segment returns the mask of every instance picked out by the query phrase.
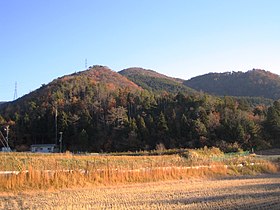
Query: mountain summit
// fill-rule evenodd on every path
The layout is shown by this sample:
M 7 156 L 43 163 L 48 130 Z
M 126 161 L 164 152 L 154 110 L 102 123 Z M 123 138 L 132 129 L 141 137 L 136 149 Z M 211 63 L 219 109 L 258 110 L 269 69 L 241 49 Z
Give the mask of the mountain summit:
M 223 96 L 238 96 L 261 97 L 274 99 L 276 100 L 280 98 L 280 79 L 279 75 L 272 73 L 268 71 L 258 69 L 254 69 L 244 73 L 239 71 L 239 72 L 213 73 L 211 73 L 196 77 L 193 78 L 184 82 L 184 84 L 198 91 L 203 91 L 212 94 Z
M 160 92 L 165 91 L 173 93 L 176 93 L 180 91 L 191 93 L 197 92 L 196 91 L 188 87 L 183 84 L 184 80 L 170 77 L 164 75 L 152 70 L 149 70 L 141 68 L 133 67 L 135 68 L 131 68 L 125 69 L 119 72 L 122 75 L 126 77 L 138 85 L 145 89 L 152 91 Z
M 113 71 L 109 68 L 105 66 L 96 65 L 91 67 L 87 70 L 83 71 L 59 78 L 63 80 L 63 81 L 75 79 L 78 77 L 85 77 L 91 80 L 92 84 L 101 84 L 106 85 L 109 89 L 113 89 L 114 90 L 120 88 L 128 88 L 132 90 L 136 89 L 141 90 L 141 88 L 137 85 L 123 76 Z

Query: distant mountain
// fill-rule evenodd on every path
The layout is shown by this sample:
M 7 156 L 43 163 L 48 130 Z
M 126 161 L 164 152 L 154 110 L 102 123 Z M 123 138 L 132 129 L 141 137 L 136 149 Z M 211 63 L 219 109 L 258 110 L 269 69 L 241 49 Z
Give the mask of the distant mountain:
M 93 66 L 87 70 L 68 75 L 58 78 L 34 91 L 14 101 L 2 104 L 0 110 L 0 124 L 5 118 L 7 124 L 18 126 L 10 130 L 18 130 L 17 137 L 14 143 L 10 142 L 12 146 L 29 145 L 36 143 L 57 143 L 57 137 L 55 137 L 55 117 L 56 115 L 58 129 L 63 132 L 65 138 L 64 143 L 70 148 L 81 148 L 78 139 L 88 138 L 85 129 L 91 130 L 91 137 L 97 138 L 101 141 L 105 141 L 103 136 L 108 130 L 109 125 L 116 125 L 121 126 L 124 120 L 120 117 L 126 114 L 126 106 L 122 105 L 129 99 L 131 99 L 140 92 L 144 90 L 143 89 L 125 77 L 103 66 Z M 131 112 L 134 110 L 133 104 L 130 104 Z M 15 133 L 11 133 L 11 138 L 15 138 Z
M 136 68 L 131 68 L 125 69 L 119 72 L 122 75 L 126 77 L 138 85 L 145 89 L 152 91 L 160 92 L 164 91 L 174 93 L 181 91 L 192 93 L 196 92 L 196 91 L 188 87 L 183 84 L 184 80 L 170 77 L 167 76 L 156 72 L 152 70 L 149 70 L 141 68 L 137 68 L 135 67 Z
M 257 69 L 253 69 L 244 73 L 242 72 L 211 73 L 196 77 L 193 78 L 184 82 L 185 85 L 190 87 L 198 91 L 203 91 L 208 93 L 217 95 L 222 96 L 240 96 L 257 97 L 261 97 L 268 98 L 276 100 L 280 98 L 280 79 L 279 75 L 271 73 L 272 72 Z
M 72 74 L 73 75 L 64 76 L 58 79 L 63 81 L 76 79 L 80 77 L 83 77 L 91 80 L 92 84 L 92 85 L 101 84 L 105 85 L 108 89 L 115 90 L 119 88 L 128 88 L 133 90 L 138 89 L 136 90 L 141 90 L 141 88 L 137 85 L 123 76 L 113 71 L 107 67 L 105 66 L 101 66 L 97 65 L 92 67 L 91 67 L 87 70 Z
M 84 102 L 84 103 L 88 102 L 98 95 L 98 97 L 102 97 L 102 94 L 108 96 L 111 92 L 115 92 L 121 89 L 133 92 L 143 90 L 143 89 L 125 77 L 109 69 L 108 67 L 96 65 L 96 66 L 91 67 L 87 70 L 60 77 L 54 80 L 47 85 L 43 84 L 40 88 L 14 101 L 1 104 L 0 114 L 4 112 L 8 108 L 9 112 L 20 112 L 23 110 L 30 110 L 30 106 L 38 106 L 42 107 L 59 106 L 63 107 L 66 106 L 74 106 L 77 101 Z
M 137 85 L 123 76 L 105 66 L 96 65 L 96 66 L 91 67 L 87 70 L 78 72 L 58 78 L 46 85 L 42 85 L 42 87 L 34 91 L 18 100 L 23 100 L 26 98 L 32 98 L 35 96 L 44 98 L 45 97 L 64 98 L 65 100 L 74 98 L 72 96 L 78 95 L 75 97 L 85 96 L 93 89 L 99 88 L 106 92 L 115 91 L 119 89 L 124 89 L 126 88 L 132 91 L 142 90 L 142 88 Z

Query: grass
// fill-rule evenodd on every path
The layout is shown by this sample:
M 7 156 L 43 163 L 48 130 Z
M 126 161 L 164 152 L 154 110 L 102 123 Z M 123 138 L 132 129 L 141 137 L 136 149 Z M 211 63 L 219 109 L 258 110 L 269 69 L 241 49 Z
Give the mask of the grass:
M 180 150 L 177 154 L 172 151 L 166 151 L 162 153 L 170 155 L 143 155 L 127 156 L 121 153 L 121 156 L 99 155 L 73 155 L 69 153 L 61 154 L 43 154 L 21 153 L 0 153 L 0 171 L 21 171 L 17 174 L 0 175 L 0 190 L 5 191 L 13 191 L 49 189 L 56 189 L 105 185 L 117 185 L 131 183 L 139 183 L 166 180 L 171 180 L 186 179 L 190 177 L 213 177 L 229 175 L 252 174 L 277 172 L 277 167 L 268 161 L 262 160 L 253 156 L 234 155 L 229 157 L 216 148 L 205 148 L 197 150 Z
M 215 179 L 192 179 L 176 180 L 161 182 L 155 182 L 113 186 L 98 186 L 93 189 L 89 188 L 41 192 L 25 192 L 14 195 L 8 194 L 0 196 L 0 209 L 72 209 L 280 209 L 280 204 L 279 200 L 280 194 L 280 190 L 279 186 L 280 180 L 280 174 L 270 175 L 251 176 L 236 176 L 227 178 Z

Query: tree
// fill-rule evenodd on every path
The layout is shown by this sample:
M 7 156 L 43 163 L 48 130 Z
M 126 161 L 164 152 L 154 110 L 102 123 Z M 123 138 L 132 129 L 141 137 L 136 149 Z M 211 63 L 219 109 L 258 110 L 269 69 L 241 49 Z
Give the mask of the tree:
M 140 138 L 142 142 L 146 142 L 148 137 L 148 130 L 147 130 L 145 122 L 143 117 L 138 115 L 137 120 L 137 125 L 138 129 L 139 137 Z
M 116 128 L 119 128 L 123 126 L 125 122 L 128 122 L 127 111 L 124 107 L 120 106 L 116 108 L 114 108 L 114 107 L 108 111 L 108 113 L 107 122 L 112 125 Z
M 265 121 L 264 124 L 265 131 L 267 136 L 269 136 L 269 138 L 271 138 L 273 144 L 278 145 L 280 145 L 280 104 L 277 100 L 276 102 L 274 102 L 273 106 L 269 107 L 267 112 L 267 116 Z
M 170 139 L 168 131 L 169 131 L 169 130 L 165 116 L 163 113 L 164 112 L 161 112 L 158 118 L 157 126 L 157 130 L 156 130 L 158 138 L 157 143 L 162 143 L 168 148 L 170 148 Z
M 86 131 L 86 130 L 83 129 L 79 134 L 78 138 L 78 142 L 77 142 L 79 146 L 77 147 L 80 148 L 81 151 L 88 151 L 89 139 L 89 137 Z
M 193 122 L 193 135 L 194 133 L 193 137 L 195 138 L 195 143 L 196 147 L 200 147 L 205 146 L 207 138 L 207 129 L 203 122 L 202 122 L 198 119 L 194 121 Z
M 189 126 L 187 118 L 184 113 L 181 118 L 181 133 L 182 137 L 186 137 L 188 136 L 188 132 Z
M 158 130 L 165 133 L 168 132 L 169 128 L 168 127 L 167 122 L 165 118 L 165 116 L 162 111 L 159 116 L 157 126 Z

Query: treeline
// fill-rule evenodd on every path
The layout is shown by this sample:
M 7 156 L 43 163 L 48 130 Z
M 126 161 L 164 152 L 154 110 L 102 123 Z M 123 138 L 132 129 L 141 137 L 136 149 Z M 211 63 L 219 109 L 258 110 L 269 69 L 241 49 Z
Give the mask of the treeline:
M 11 147 L 20 151 L 28 149 L 31 144 L 48 143 L 54 143 L 59 137 L 59 132 L 63 132 L 63 149 L 73 151 L 102 152 L 152 150 L 159 147 L 172 148 L 197 148 L 207 146 L 216 146 L 225 151 L 235 151 L 239 148 L 248 150 L 266 148 L 274 146 L 280 146 L 280 103 L 276 100 L 272 106 L 260 105 L 254 105 L 246 98 L 240 99 L 229 97 L 215 97 L 200 93 L 194 94 L 189 94 L 182 92 L 176 94 L 168 93 L 156 94 L 146 90 L 132 90 L 128 88 L 111 89 L 108 85 L 101 83 L 93 84 L 92 80 L 88 77 L 81 75 L 66 79 L 56 80 L 48 85 L 42 87 L 38 90 L 14 102 L 3 104 L 0 109 L 0 125 L 10 125 L 9 140 Z

